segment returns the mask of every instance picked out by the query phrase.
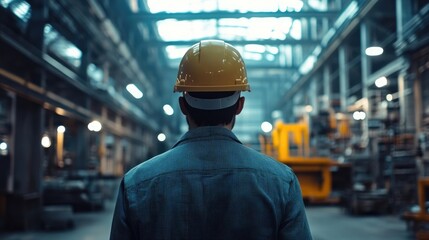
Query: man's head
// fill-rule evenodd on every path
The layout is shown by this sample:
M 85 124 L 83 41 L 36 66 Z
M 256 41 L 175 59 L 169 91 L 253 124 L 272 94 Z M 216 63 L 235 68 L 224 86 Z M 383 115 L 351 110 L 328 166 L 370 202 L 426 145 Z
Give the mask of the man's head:
M 179 98 L 180 107 L 182 111 L 187 117 L 188 122 L 191 128 L 201 126 L 226 126 L 232 128 L 235 120 L 235 116 L 239 114 L 243 108 L 244 102 L 244 97 L 239 96 L 241 91 L 250 91 L 250 87 L 248 84 L 246 70 L 243 60 L 237 50 L 230 45 L 222 41 L 216 40 L 206 40 L 194 45 L 185 54 L 180 64 L 175 86 L 174 87 L 174 92 L 183 92 L 183 96 Z

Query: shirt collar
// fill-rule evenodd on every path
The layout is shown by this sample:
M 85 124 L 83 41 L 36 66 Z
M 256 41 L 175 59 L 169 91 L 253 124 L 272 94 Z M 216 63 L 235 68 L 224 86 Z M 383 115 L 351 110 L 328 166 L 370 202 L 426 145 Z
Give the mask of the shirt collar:
M 226 128 L 218 126 L 206 126 L 202 127 L 198 127 L 194 129 L 192 129 L 185 133 L 173 147 L 173 148 L 184 143 L 185 142 L 196 140 L 196 139 L 209 138 L 213 139 L 214 138 L 232 140 L 237 142 L 241 144 L 241 143 L 236 136 L 232 131 Z

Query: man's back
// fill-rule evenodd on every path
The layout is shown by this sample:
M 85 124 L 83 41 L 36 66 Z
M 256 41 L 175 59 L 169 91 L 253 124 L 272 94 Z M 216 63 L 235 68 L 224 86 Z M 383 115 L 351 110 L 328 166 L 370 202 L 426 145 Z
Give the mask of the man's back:
M 201 127 L 188 132 L 173 149 L 142 164 L 127 173 L 122 184 L 115 214 L 122 217 L 115 218 L 112 227 L 112 239 L 312 239 L 308 227 L 299 187 L 296 177 L 288 167 L 253 150 L 242 145 L 229 130 L 221 127 Z

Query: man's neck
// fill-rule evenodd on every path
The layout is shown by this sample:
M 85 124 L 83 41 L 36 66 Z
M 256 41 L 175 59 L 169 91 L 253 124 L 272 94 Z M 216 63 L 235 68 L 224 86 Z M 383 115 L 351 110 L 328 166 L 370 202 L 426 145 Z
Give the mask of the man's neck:
M 187 121 L 189 128 L 189 130 L 191 130 L 199 127 L 201 127 L 196 124 L 195 123 L 192 119 L 187 117 Z M 223 127 L 227 129 L 232 130 L 232 129 L 234 125 L 235 119 L 229 123 L 225 125 L 224 124 L 216 125 L 219 127 Z

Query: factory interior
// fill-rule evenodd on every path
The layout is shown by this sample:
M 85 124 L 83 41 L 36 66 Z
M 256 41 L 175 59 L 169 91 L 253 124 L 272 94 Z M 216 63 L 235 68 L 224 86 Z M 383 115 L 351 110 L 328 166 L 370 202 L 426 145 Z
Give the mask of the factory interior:
M 0 239 L 10 240 L 61 239 L 108 239 L 119 183 L 124 174 L 133 167 L 171 148 L 189 128 L 178 103 L 179 93 L 172 93 L 180 61 L 187 49 L 202 40 L 213 39 L 222 40 L 234 46 L 244 59 L 251 91 L 243 93 L 246 99 L 244 109 L 237 117 L 233 132 L 242 143 L 291 167 L 299 179 L 310 228 L 314 239 L 429 239 L 429 2 L 425 0 L 207 0 L 0 0 Z

